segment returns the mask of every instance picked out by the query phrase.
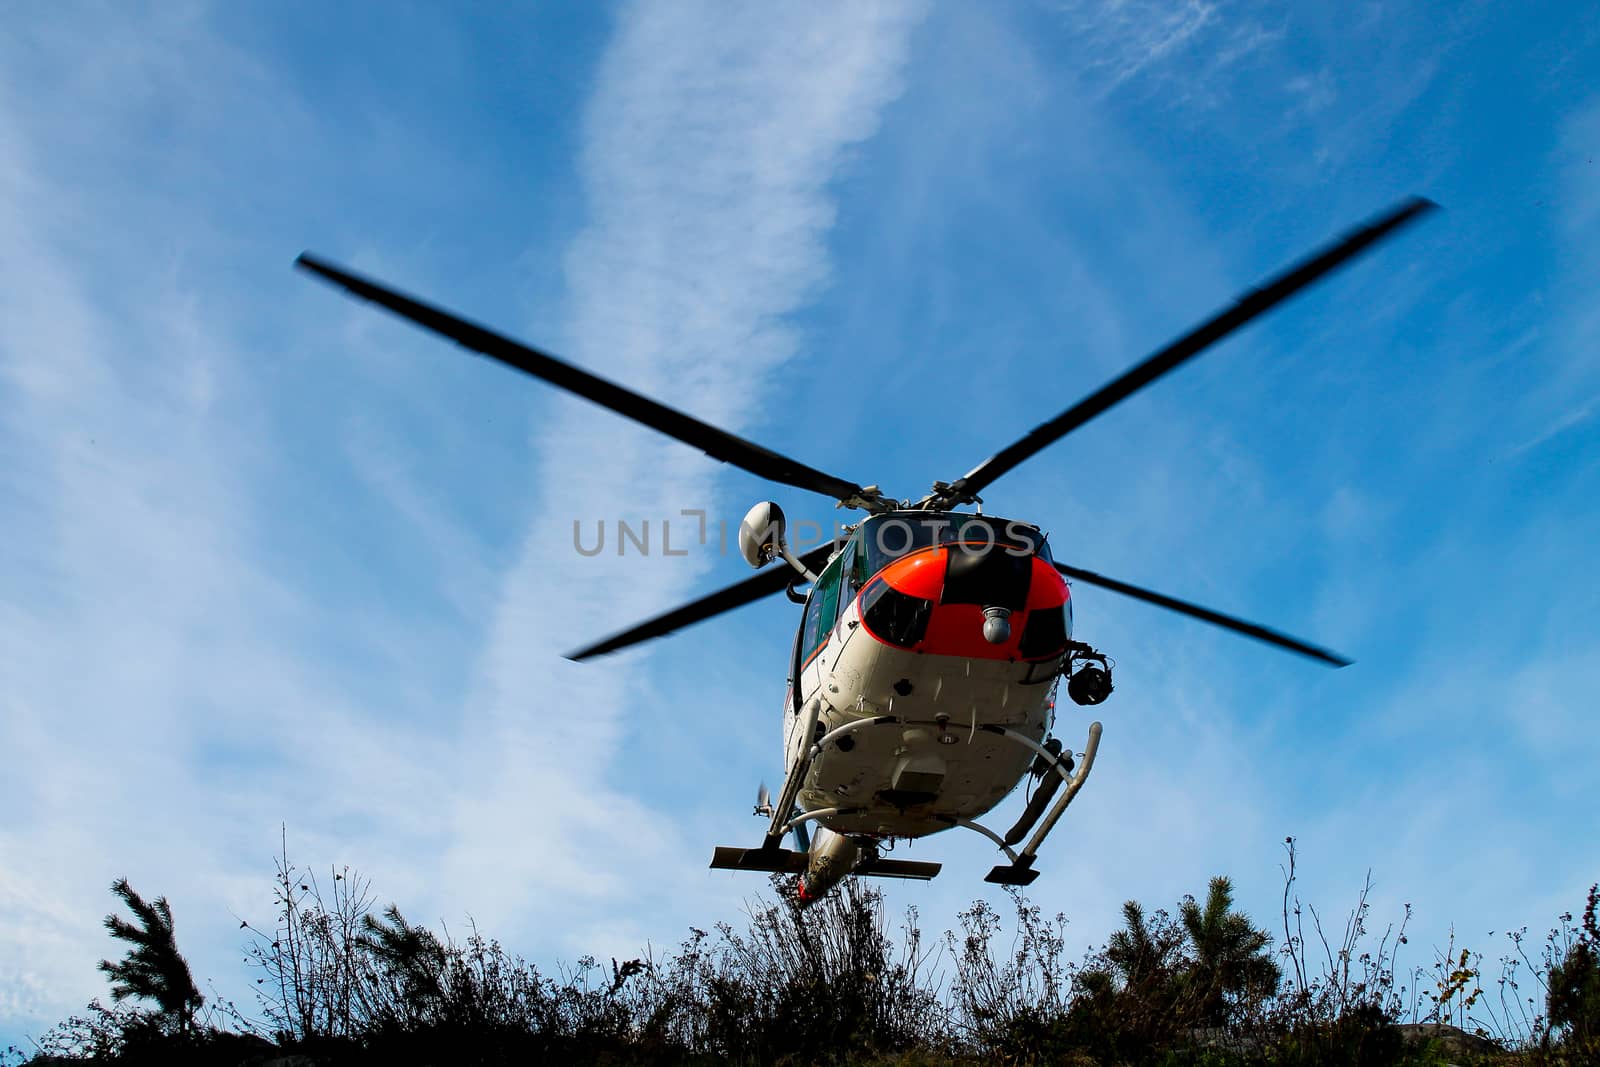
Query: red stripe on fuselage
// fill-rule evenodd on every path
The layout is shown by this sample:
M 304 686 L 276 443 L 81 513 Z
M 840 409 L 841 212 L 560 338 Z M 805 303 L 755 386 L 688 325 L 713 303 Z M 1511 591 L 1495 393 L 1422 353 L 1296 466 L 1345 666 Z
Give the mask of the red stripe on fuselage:
M 811 653 L 805 660 L 802 665 L 802 669 L 810 665 L 830 643 L 832 635 L 831 630 L 830 633 L 824 637 L 821 643 Z

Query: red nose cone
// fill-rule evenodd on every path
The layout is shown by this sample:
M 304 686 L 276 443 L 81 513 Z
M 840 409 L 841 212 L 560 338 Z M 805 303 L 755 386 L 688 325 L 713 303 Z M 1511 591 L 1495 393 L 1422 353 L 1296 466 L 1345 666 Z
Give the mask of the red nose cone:
M 924 600 L 938 602 L 944 583 L 948 554 L 946 549 L 936 548 L 918 552 L 895 561 L 883 569 L 881 576 L 893 588 L 899 592 Z

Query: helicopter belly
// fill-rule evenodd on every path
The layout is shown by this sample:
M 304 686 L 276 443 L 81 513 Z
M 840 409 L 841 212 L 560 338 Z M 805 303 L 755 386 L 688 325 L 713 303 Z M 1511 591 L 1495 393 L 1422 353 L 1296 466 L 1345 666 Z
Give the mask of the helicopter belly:
M 1052 718 L 1058 664 L 972 658 L 896 648 L 872 639 L 847 610 L 827 644 L 802 673 L 804 704 L 816 703 L 819 710 L 812 740 L 849 723 L 862 725 L 825 746 L 810 766 L 797 800 L 804 810 L 839 809 L 817 821 L 837 832 L 892 837 L 919 837 L 984 814 L 1002 800 L 1024 775 L 1032 759 L 1031 751 L 980 727 L 1004 725 L 1036 741 L 1043 740 Z M 808 716 L 790 715 L 789 752 L 797 751 Z M 886 715 L 895 722 L 871 722 Z

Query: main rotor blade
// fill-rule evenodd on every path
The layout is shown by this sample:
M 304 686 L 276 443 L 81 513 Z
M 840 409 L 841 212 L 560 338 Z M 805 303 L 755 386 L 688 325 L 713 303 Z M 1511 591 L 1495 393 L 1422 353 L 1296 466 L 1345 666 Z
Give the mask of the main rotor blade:
M 1353 661 L 1338 654 L 1262 626 L 1229 616 L 1149 590 L 1135 586 L 1089 571 L 1058 563 L 1053 564 L 1058 571 L 1070 578 L 1088 583 L 1192 617 L 1317 660 L 1337 668 L 1350 665 Z
M 1001 476 L 1078 427 L 1200 353 L 1234 331 L 1347 262 L 1421 214 L 1437 207 L 1431 200 L 1413 196 L 1374 220 L 1238 297 L 1233 305 L 1164 347 L 1116 379 L 982 463 L 941 494 L 949 504 L 966 503 Z
M 585 648 L 565 654 L 568 660 L 579 661 L 600 656 L 665 635 L 781 591 L 800 577 L 791 567 L 780 562 L 770 569 L 763 570 L 752 577 L 656 617 Z M 808 570 L 819 572 L 828 561 L 835 547 L 830 541 L 799 557 Z
M 437 307 L 431 306 L 330 264 L 309 253 L 301 253 L 295 264 L 473 351 L 573 393 L 702 450 L 706 454 L 771 481 L 807 489 L 858 507 L 875 495 L 850 481 L 824 473 L 732 434 Z

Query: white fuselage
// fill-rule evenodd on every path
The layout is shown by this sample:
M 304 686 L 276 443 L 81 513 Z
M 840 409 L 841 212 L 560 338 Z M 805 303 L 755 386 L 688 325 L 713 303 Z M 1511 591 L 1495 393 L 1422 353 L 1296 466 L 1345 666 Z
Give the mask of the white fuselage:
M 866 726 L 823 748 L 806 772 L 796 801 L 802 810 L 840 809 L 815 821 L 836 832 L 877 837 L 917 837 L 984 815 L 1007 795 L 1025 774 L 1034 754 L 1014 741 L 979 729 L 987 723 L 1009 727 L 1034 741 L 1042 741 L 1052 722 L 1060 659 L 1030 662 L 939 655 L 893 647 L 874 639 L 862 623 L 857 600 L 843 609 L 827 642 L 801 670 L 799 704 L 790 697 L 785 714 L 786 767 L 793 767 L 801 752 L 825 733 L 852 722 L 890 714 L 907 722 Z M 803 738 L 813 701 L 818 704 L 817 727 Z

